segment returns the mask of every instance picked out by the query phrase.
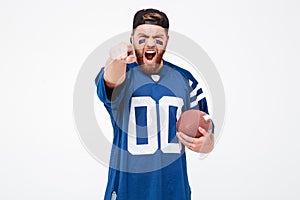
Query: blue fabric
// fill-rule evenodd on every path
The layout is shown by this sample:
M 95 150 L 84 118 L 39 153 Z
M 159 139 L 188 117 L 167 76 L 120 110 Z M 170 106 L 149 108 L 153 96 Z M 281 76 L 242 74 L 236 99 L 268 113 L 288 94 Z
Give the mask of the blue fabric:
M 190 109 L 190 92 L 196 88 L 198 83 L 191 73 L 183 69 L 168 62 L 164 61 L 164 65 L 159 74 L 160 78 L 157 82 L 153 81 L 150 76 L 143 73 L 136 63 L 127 65 L 126 79 L 122 85 L 114 89 L 112 101 L 106 96 L 105 86 L 103 76 L 105 70 L 102 69 L 96 79 L 97 90 L 97 94 L 99 98 L 104 104 L 111 117 L 111 120 L 114 132 L 113 143 L 111 154 L 108 182 L 104 200 L 110 200 L 113 191 L 117 192 L 117 200 L 124 200 L 187 200 L 191 200 L 191 193 L 187 173 L 186 157 L 183 144 L 180 150 L 176 134 L 177 112 L 183 112 Z M 193 109 L 199 109 L 208 113 L 206 98 L 202 98 Z M 175 150 L 167 151 L 165 148 L 167 140 L 167 145 L 176 145 Z M 197 95 L 202 94 L 202 89 L 197 93 Z M 142 147 L 146 147 L 150 148 L 144 151 Z M 146 116 L 152 116 L 150 119 Z M 178 146 L 178 152 L 175 151 Z M 156 119 L 152 118 L 156 115 Z

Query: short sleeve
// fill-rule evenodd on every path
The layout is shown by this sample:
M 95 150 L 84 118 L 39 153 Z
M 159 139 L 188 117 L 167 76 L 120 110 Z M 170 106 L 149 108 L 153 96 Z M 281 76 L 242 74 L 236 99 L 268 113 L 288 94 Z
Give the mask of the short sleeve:
M 194 78 L 194 81 L 190 81 L 191 92 L 190 93 L 190 108 L 193 109 L 198 109 L 208 114 L 209 114 L 207 103 L 207 101 L 204 93 L 199 83 Z

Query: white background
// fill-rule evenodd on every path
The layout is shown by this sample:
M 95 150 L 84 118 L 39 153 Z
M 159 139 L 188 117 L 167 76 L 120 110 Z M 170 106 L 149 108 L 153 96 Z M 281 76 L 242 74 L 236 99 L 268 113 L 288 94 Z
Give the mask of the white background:
M 15 199 L 86 199 L 91 200 L 102 199 L 107 179 L 107 169 L 91 157 L 81 143 L 73 122 L 72 99 L 75 80 L 83 62 L 96 47 L 109 38 L 120 33 L 130 30 L 134 13 L 141 8 L 153 7 L 163 10 L 170 18 L 170 29 L 183 34 L 197 42 L 208 54 L 215 64 L 222 78 L 226 95 L 226 120 L 222 136 L 213 152 L 203 161 L 190 154 L 189 159 L 189 176 L 194 200 L 203 199 L 210 200 L 229 199 L 233 200 L 272 199 L 299 199 L 300 159 L 299 132 L 297 128 L 300 111 L 299 104 L 299 87 L 300 18 L 299 14 L 300 4 L 297 0 L 281 0 L 181 1 L 177 0 L 161 1 L 132 0 L 114 1 L 55 0 L 51 1 L 26 0 L 0 0 L 0 89 L 1 93 L 0 116 L 1 121 L 0 132 L 0 199 L 10 200 Z

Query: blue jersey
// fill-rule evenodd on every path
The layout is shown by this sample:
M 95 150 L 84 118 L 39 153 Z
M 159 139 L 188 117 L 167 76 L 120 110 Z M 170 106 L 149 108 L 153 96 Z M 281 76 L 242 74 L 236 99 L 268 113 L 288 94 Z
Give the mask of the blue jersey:
M 107 87 L 105 85 L 103 76 L 104 72 L 103 67 L 96 79 L 97 91 L 97 95 L 103 103 L 110 115 L 114 131 L 113 144 L 111 152 L 108 181 L 104 200 L 111 200 L 112 195 L 116 195 L 118 200 L 164 200 L 168 199 L 173 200 L 187 200 L 191 199 L 191 192 L 188 180 L 187 171 L 185 150 L 183 145 L 179 143 L 176 137 L 176 123 L 182 112 L 189 109 L 200 109 L 208 114 L 206 99 L 203 95 L 203 92 L 195 78 L 188 71 L 163 60 L 164 65 L 158 74 L 154 75 L 148 75 L 142 72 L 136 63 L 128 64 L 125 81 L 119 86 L 114 89 L 112 95 L 108 95 Z

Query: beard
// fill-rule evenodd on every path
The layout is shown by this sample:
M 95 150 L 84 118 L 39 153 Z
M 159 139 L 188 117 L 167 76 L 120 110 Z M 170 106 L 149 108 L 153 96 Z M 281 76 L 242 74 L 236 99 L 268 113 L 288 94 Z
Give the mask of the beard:
M 165 52 L 165 50 L 155 50 L 155 55 L 149 57 L 146 52 L 145 49 L 136 49 L 135 51 L 136 57 L 136 61 L 138 64 L 140 69 L 146 74 L 150 75 L 154 74 L 158 74 L 162 67 L 162 59 L 163 55 Z

